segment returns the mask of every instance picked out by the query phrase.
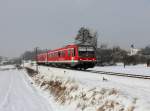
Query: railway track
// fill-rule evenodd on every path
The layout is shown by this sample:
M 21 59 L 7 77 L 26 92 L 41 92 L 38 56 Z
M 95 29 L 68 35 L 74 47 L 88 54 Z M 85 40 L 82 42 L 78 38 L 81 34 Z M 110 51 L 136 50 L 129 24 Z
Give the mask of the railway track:
M 150 79 L 150 76 L 146 75 L 141 75 L 133 74 L 121 73 L 111 72 L 103 71 L 89 70 L 76 70 L 78 71 L 89 72 L 99 74 L 112 75 L 117 76 L 128 77 L 133 78 L 146 79 Z M 60 68 L 63 69 L 75 70 L 77 69 L 64 68 Z
M 150 79 L 150 76 L 144 75 L 137 75 L 133 74 L 119 73 L 111 72 L 101 71 L 87 70 L 87 72 L 95 73 L 100 74 L 110 75 L 119 76 L 126 77 L 135 78 L 146 79 Z
M 146 75 L 139 75 L 133 74 L 121 73 L 111 72 L 103 71 L 89 70 L 81 70 L 66 68 L 59 68 L 62 69 L 73 70 L 87 72 L 99 74 L 112 75 L 117 76 L 128 77 L 133 78 L 146 79 L 150 79 L 150 76 Z M 48 67 L 48 66 L 47 65 L 47 67 Z M 55 68 L 56 68 L 56 67 L 55 66 Z M 58 68 L 58 67 L 57 66 L 57 68 Z

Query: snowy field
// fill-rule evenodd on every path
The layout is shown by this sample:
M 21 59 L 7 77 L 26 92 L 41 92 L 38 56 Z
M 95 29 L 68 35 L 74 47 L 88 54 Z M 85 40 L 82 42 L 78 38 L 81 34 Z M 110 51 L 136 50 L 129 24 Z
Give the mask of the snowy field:
M 130 65 L 131 66 L 128 65 L 124 68 L 123 64 L 119 63 L 121 64 L 119 64 L 116 66 L 112 66 L 98 67 L 98 66 L 94 68 L 91 68 L 91 70 L 102 71 L 110 72 L 123 73 L 130 74 L 145 75 L 150 75 L 150 67 L 147 67 L 146 64 L 134 65 L 136 66 Z
M 150 111 L 150 80 L 139 79 L 135 78 L 121 77 L 109 75 L 100 74 L 96 74 L 88 72 L 84 72 L 66 69 L 52 68 L 54 67 L 39 66 L 39 74 L 35 75 L 31 77 L 23 70 L 18 70 L 14 68 L 16 67 L 9 65 L 11 66 L 0 66 L 0 111 Z M 143 69 L 143 73 L 140 74 L 148 74 L 148 68 L 143 65 L 139 65 L 137 66 L 127 66 L 125 71 L 124 69 L 124 73 L 139 72 L 138 69 Z M 122 71 L 122 66 L 109 66 L 105 67 L 97 67 L 93 69 L 99 70 L 101 69 L 109 69 L 110 72 Z M 25 66 L 30 68 L 35 69 L 35 67 L 28 64 Z
M 31 78 L 35 81 L 34 84 L 44 91 L 49 99 L 49 101 L 53 103 L 53 107 L 55 107 L 55 111 L 150 111 L 150 80 L 139 79 L 135 78 L 121 77 L 109 75 L 99 74 L 95 74 L 88 72 L 75 71 L 73 70 L 55 68 L 43 66 L 39 66 L 39 74 Z M 144 66 L 138 65 L 140 66 L 127 66 L 125 69 L 121 67 L 123 66 L 99 67 L 94 68 L 97 70 L 105 69 L 105 71 L 109 71 L 114 72 L 120 71 L 119 72 L 123 70 L 123 73 L 127 73 L 142 74 L 148 74 L 148 70 L 149 69 Z M 35 66 L 26 65 L 29 67 L 35 69 Z M 143 71 L 144 72 L 139 72 L 140 67 Z
M 31 84 L 26 73 L 23 71 L 19 71 L 16 69 L 12 69 L 15 67 L 10 65 L 11 66 L 0 66 L 0 69 L 3 69 L 3 71 L 0 71 L 0 111 L 53 111 L 50 104 L 49 103 L 47 99 L 42 96 L 41 95 Z

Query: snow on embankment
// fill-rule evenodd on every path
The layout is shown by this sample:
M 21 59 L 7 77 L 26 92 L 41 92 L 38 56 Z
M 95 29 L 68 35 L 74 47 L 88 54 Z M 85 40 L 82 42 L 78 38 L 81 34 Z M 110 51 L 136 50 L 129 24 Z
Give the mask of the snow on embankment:
M 130 96 L 123 92 L 118 88 L 114 87 L 115 85 L 110 85 L 110 84 L 113 84 L 106 79 L 108 78 L 98 78 L 96 77 L 97 75 L 88 74 L 88 73 L 83 74 L 83 72 L 76 71 L 72 71 L 55 68 L 51 68 L 39 66 L 39 74 L 32 76 L 32 80 L 33 79 L 35 84 L 41 88 L 46 91 L 51 95 L 53 95 L 53 98 L 56 103 L 56 111 L 71 111 L 69 110 L 75 111 L 148 111 L 148 109 L 146 110 L 146 108 L 142 109 L 142 107 L 138 108 L 137 104 L 138 98 L 134 97 L 130 97 Z M 107 85 L 111 86 L 107 87 Z

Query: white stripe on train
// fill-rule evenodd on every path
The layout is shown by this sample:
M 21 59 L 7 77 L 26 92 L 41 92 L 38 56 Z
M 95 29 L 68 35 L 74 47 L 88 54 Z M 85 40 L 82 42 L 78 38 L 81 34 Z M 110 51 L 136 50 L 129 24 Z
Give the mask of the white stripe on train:
M 46 63 L 74 63 L 75 62 L 76 63 L 80 61 L 76 60 L 69 60 L 67 61 L 39 61 L 37 62 Z M 95 60 L 80 60 L 82 61 L 91 62 L 91 61 L 95 62 Z
M 74 60 L 75 61 L 70 60 L 72 61 L 68 60 L 70 61 L 39 61 L 37 62 L 46 63 L 71 63 L 76 62 L 76 63 L 80 61 Z

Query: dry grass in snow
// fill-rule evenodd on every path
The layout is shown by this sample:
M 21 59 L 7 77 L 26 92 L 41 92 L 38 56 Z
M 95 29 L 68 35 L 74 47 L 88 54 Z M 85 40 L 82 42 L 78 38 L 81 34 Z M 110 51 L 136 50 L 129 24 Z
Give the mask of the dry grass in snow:
M 82 85 L 78 83 L 74 80 L 72 80 L 68 78 L 56 77 L 58 76 L 51 75 L 50 79 L 46 78 L 46 77 L 39 74 L 37 75 L 32 76 L 33 81 L 34 79 L 35 84 L 39 86 L 43 89 L 50 92 L 51 95 L 53 95 L 56 102 L 64 106 L 68 106 L 68 107 L 72 105 L 73 106 L 75 111 L 133 111 L 135 110 L 136 100 L 137 99 L 132 100 L 127 98 L 123 95 L 122 96 L 121 92 L 116 89 L 112 88 L 111 89 L 103 88 L 99 88 L 93 87 L 95 88 L 89 88 Z M 128 103 L 129 104 L 124 104 L 124 103 Z

